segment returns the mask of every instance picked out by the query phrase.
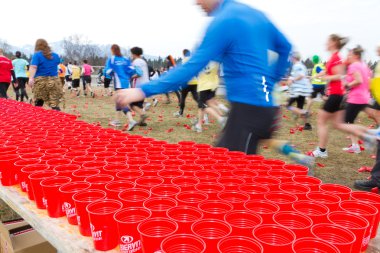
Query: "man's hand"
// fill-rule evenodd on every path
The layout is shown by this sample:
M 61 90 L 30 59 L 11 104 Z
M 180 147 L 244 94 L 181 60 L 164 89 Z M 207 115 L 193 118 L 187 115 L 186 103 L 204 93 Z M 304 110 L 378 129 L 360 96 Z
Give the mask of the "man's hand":
M 138 88 L 131 88 L 129 89 L 118 90 L 117 89 L 115 98 L 116 106 L 119 108 L 124 108 L 130 105 L 131 103 L 140 101 L 144 100 L 145 96 L 144 92 L 140 89 Z
M 31 87 L 33 87 L 35 82 L 34 78 L 29 78 L 28 86 L 29 85 Z

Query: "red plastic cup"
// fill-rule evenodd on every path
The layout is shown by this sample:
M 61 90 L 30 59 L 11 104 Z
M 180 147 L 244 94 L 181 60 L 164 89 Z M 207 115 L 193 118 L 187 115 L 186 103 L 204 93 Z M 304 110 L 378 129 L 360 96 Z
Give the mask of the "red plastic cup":
M 166 216 L 171 219 L 177 222 L 178 226 L 178 230 L 177 233 L 182 234 L 190 234 L 192 233 L 191 229 L 191 225 L 195 222 L 199 221 L 203 218 L 203 214 L 199 209 L 189 206 L 177 206 L 167 210 Z
M 153 197 L 144 201 L 143 206 L 148 209 L 152 212 L 152 217 L 166 217 L 166 211 L 170 209 L 171 208 L 176 207 L 178 204 L 176 200 L 171 198 L 165 197 Z
M 330 211 L 331 212 L 340 210 L 339 205 L 339 204 L 341 201 L 340 197 L 326 192 L 311 192 L 307 194 L 307 198 L 312 201 L 317 202 L 326 206 L 327 206 Z
M 18 174 L 18 182 L 19 180 L 20 187 L 23 192 L 28 192 L 28 184 L 30 185 L 28 177 L 31 174 L 38 171 L 47 170 L 49 167 L 46 165 L 42 165 L 44 164 L 36 163 L 38 164 L 33 164 L 27 165 L 21 168 L 19 173 Z M 30 200 L 35 200 L 30 187 L 28 196 Z M 25 161 L 26 160 L 22 160 L 18 161 L 17 160 L 16 164 L 21 161 Z
M 259 176 L 260 177 L 253 178 L 252 181 L 255 184 L 266 186 L 272 191 L 277 191 L 279 190 L 279 186 L 281 182 L 279 179 L 273 177 L 269 177 Z
M 267 172 L 268 176 L 278 178 L 281 182 L 282 183 L 288 183 L 293 182 L 292 179 L 295 175 L 292 171 L 282 170 L 271 170 Z
M 298 201 L 298 199 L 296 195 L 287 193 L 285 192 L 270 192 L 266 194 L 265 193 L 264 198 L 267 200 L 278 205 L 279 206 L 281 211 L 292 211 L 292 204 Z
M 20 158 L 24 160 L 34 159 L 38 159 L 42 160 L 42 158 L 43 158 L 45 154 L 42 152 L 36 152 L 34 153 L 20 154 Z
M 199 179 L 195 177 L 185 176 L 180 176 L 182 177 L 177 177 L 172 179 L 170 183 L 174 185 L 180 187 L 181 191 L 194 191 L 195 189 L 195 185 L 199 183 Z
M 298 212 L 307 216 L 313 220 L 313 224 L 327 223 L 328 221 L 327 217 L 330 211 L 329 208 L 325 205 L 317 202 L 306 200 L 308 201 L 299 201 L 295 203 L 293 203 L 292 207 L 294 211 Z
M 156 154 L 154 155 L 150 154 L 147 158 L 149 160 L 149 164 L 152 165 L 162 165 L 162 163 L 166 160 L 170 159 L 168 156 L 164 155 Z M 177 157 L 172 157 L 174 158 L 170 158 L 173 159 L 177 159 Z
M 204 253 L 206 249 L 206 245 L 204 241 L 200 238 L 194 235 L 188 234 L 176 234 L 166 238 L 166 239 L 162 241 L 161 246 L 161 251 L 159 252 L 166 253 Z
M 1 184 L 4 186 L 10 186 L 15 185 L 19 182 L 16 179 L 17 172 L 15 167 L 14 165 L 17 160 L 20 159 L 19 155 L 10 153 L 3 153 L 5 154 L 0 154 L 0 172 Z
M 270 166 L 273 170 L 283 169 L 286 163 L 284 161 L 276 159 L 267 159 L 265 160 L 261 160 L 262 164 Z
M 198 159 L 197 161 L 196 159 L 194 163 L 197 165 L 200 165 L 204 167 L 205 170 L 212 170 L 214 165 L 218 163 L 218 161 L 217 160 L 209 159 Z
M 44 201 L 44 198 L 41 184 L 40 184 L 43 180 L 57 176 L 58 174 L 57 172 L 53 171 L 46 170 L 46 171 L 35 172 L 35 173 L 29 175 L 29 178 L 34 197 L 35 202 L 38 209 L 46 209 L 46 201 Z
M 292 253 L 292 245 L 296 238 L 296 235 L 289 229 L 285 227 L 277 225 L 271 225 L 263 225 L 256 227 L 253 231 L 253 235 L 254 239 L 258 241 L 262 245 L 266 252 L 275 252 L 288 253 Z
M 248 183 L 252 183 L 254 178 L 258 177 L 258 172 L 254 171 L 250 169 L 247 169 L 239 168 L 232 171 L 232 175 L 238 178 L 242 178 Z
M 144 253 L 157 252 L 161 251 L 161 244 L 164 239 L 176 233 L 178 227 L 177 223 L 169 219 L 165 218 L 150 218 L 140 223 L 137 228 L 140 234 Z
M 151 193 L 153 197 L 167 197 L 174 198 L 177 194 L 181 192 L 181 188 L 177 186 L 169 184 L 162 184 L 151 188 Z
M 270 189 L 266 186 L 255 184 L 249 183 L 251 184 L 243 184 L 238 187 L 239 190 L 250 195 L 250 200 L 262 200 L 264 199 L 264 195 L 270 191 Z
M 261 161 L 260 162 L 266 159 L 264 158 L 266 157 L 259 155 L 247 155 L 246 157 L 246 161 L 247 160 L 255 162 Z
M 178 145 L 181 147 L 192 147 L 197 144 L 195 143 L 197 142 L 189 141 L 180 141 L 179 143 L 178 141 Z M 164 146 L 167 147 L 167 145 Z M 177 144 L 172 144 L 175 145 Z
M 376 218 L 378 214 L 378 209 L 374 206 L 371 204 L 366 203 L 354 200 L 350 201 L 342 201 L 339 205 L 341 210 L 345 212 L 347 212 L 358 215 L 359 216 L 366 219 L 369 223 L 369 232 L 366 233 L 364 239 L 363 244 L 362 251 L 365 251 L 367 249 L 371 236 L 372 232 L 376 225 L 375 222 Z
M 225 188 L 222 184 L 214 183 L 200 183 L 196 185 L 195 184 L 195 189 L 200 192 L 205 193 L 208 195 L 208 199 L 210 200 L 214 200 L 218 199 L 217 196 L 218 193 L 224 191 L 225 189 Z
M 98 175 L 100 174 L 100 170 L 98 169 L 80 169 L 73 172 L 72 173 L 72 177 L 73 181 L 85 181 L 85 179 L 92 176 Z
M 227 148 L 217 147 L 212 147 L 208 149 L 210 150 L 209 151 L 213 152 L 214 154 L 225 155 L 229 150 Z
M 93 155 L 95 156 L 97 160 L 105 160 L 112 157 L 114 157 L 118 154 L 116 152 L 108 151 L 101 151 L 103 152 L 98 152 Z
M 289 183 L 283 183 L 279 185 L 280 190 L 287 193 L 294 194 L 300 200 L 307 200 L 307 199 L 306 195 L 311 191 L 309 187 L 296 183 L 291 182 Z
M 312 227 L 311 231 L 314 237 L 318 238 L 324 241 L 328 242 L 336 247 L 341 251 L 339 252 L 352 252 L 352 248 L 356 240 L 355 234 L 348 230 L 343 227 L 332 224 L 317 224 Z
M 263 220 L 261 216 L 250 211 L 246 210 L 236 210 L 228 213 L 224 215 L 224 221 L 229 224 L 232 228 L 232 235 L 235 236 L 245 236 L 250 237 L 253 229 L 263 223 Z
M 93 161 L 87 162 L 86 162 L 82 164 L 82 168 L 85 169 L 97 169 L 102 170 L 107 164 L 106 162 L 98 160 Z
M 89 215 L 86 208 L 90 204 L 96 201 L 102 200 L 106 199 L 106 192 L 99 190 L 84 190 L 82 191 L 74 194 L 72 198 L 73 198 L 75 205 L 77 217 L 77 219 L 79 231 L 83 236 L 88 236 L 86 237 L 92 236 L 92 231 L 90 225 Z
M 151 194 L 149 190 L 138 188 L 133 188 L 120 192 L 119 194 L 119 198 L 122 202 L 124 205 L 124 207 L 143 207 L 143 202 L 150 198 Z
M 136 187 L 141 188 L 143 188 L 149 190 L 155 186 L 160 185 L 164 183 L 164 179 L 160 178 L 162 177 L 152 176 L 145 176 L 135 179 Z
M 323 240 L 315 238 L 303 238 L 296 240 L 293 244 L 293 253 L 342 253 L 336 247 L 329 243 Z
M 183 153 L 183 154 L 179 156 L 178 155 L 178 159 L 184 161 L 186 165 L 193 165 L 195 164 L 195 160 L 199 158 L 197 156 L 192 154 L 192 149 L 190 152 L 186 152 L 183 150 L 180 151 Z
M 70 164 L 73 162 L 69 159 L 65 158 L 51 158 L 53 159 L 46 160 L 46 164 L 53 168 L 57 167 L 55 166 L 66 165 Z
M 244 210 L 244 203 L 250 200 L 250 196 L 247 194 L 243 192 L 237 191 L 222 191 L 224 192 L 219 192 L 217 195 L 218 199 L 225 201 L 233 205 L 234 210 Z
M 80 169 L 81 168 L 80 165 L 74 164 L 68 164 L 66 165 L 60 165 L 55 167 L 54 170 L 55 171 L 57 172 L 59 176 L 68 177 L 72 178 L 72 173 L 75 171 Z
M 104 174 L 98 174 L 98 175 L 87 177 L 85 180 L 85 182 L 87 182 L 91 184 L 91 189 L 104 190 L 107 183 L 114 181 L 114 177 L 110 175 Z
M 88 190 L 90 187 L 92 185 L 86 182 L 72 182 L 67 184 L 63 185 L 59 188 L 60 195 L 68 222 L 69 224 L 74 225 L 78 225 L 76 211 L 75 204 L 73 199 L 73 195 L 78 192 L 86 190 Z
M 86 163 L 89 162 L 94 162 L 96 158 L 93 156 L 87 155 L 83 155 L 85 156 L 79 156 L 72 159 L 72 164 L 77 164 L 81 166 Z M 100 169 L 99 167 L 98 169 Z
M 238 253 L 264 253 L 264 249 L 260 243 L 249 237 L 239 236 L 232 236 L 223 239 L 219 241 L 218 246 L 218 252 L 221 253 L 229 253 L 233 252 Z
M 160 170 L 164 169 L 164 166 L 159 164 L 148 164 L 140 167 L 140 169 L 144 174 L 144 176 L 157 176 L 157 174 Z
M 149 209 L 138 207 L 132 207 L 120 210 L 114 215 L 115 222 L 117 222 L 119 237 L 120 253 L 129 253 L 132 251 L 136 253 L 142 253 L 142 245 L 139 232 L 138 232 L 137 228 L 140 223 L 150 218 L 152 214 Z
M 1 146 L 0 149 L 0 155 L 9 154 L 16 154 L 18 150 L 18 147 L 16 146 Z
M 218 252 L 218 242 L 224 238 L 228 238 L 232 231 L 232 227 L 225 222 L 215 219 L 204 219 L 193 223 L 191 228 L 193 233 L 197 236 L 203 239 L 207 246 L 206 252 Z
M 330 223 L 341 226 L 354 233 L 356 237 L 356 241 L 352 247 L 352 253 L 360 253 L 365 251 L 368 245 L 368 241 L 364 240 L 370 236 L 369 222 L 365 219 L 355 214 L 344 212 L 331 212 L 328 216 Z
M 65 210 L 63 204 L 63 200 L 60 198 L 59 189 L 62 185 L 66 184 L 71 182 L 71 178 L 67 177 L 62 177 L 56 176 L 58 177 L 54 177 L 45 179 L 40 183 L 42 188 L 44 200 L 48 215 L 52 218 L 59 218 L 65 216 Z
M 162 163 L 166 169 L 176 169 L 185 164 L 186 163 L 182 160 L 179 159 L 175 160 L 166 160 L 162 162 L 164 163 Z
M 246 154 L 244 152 L 238 151 L 230 151 L 225 154 L 233 159 L 242 159 L 246 157 Z
M 321 185 L 320 186 L 320 191 L 323 192 L 327 193 L 331 195 L 335 195 L 339 197 L 342 201 L 346 200 L 350 200 L 352 190 L 348 187 L 340 185 L 334 184 L 323 184 Z
M 163 151 L 162 154 L 164 156 L 168 158 L 166 159 L 178 159 L 178 156 L 182 155 L 182 152 L 173 150 L 166 150 L 168 151 Z
M 198 204 L 198 209 L 199 209 L 203 212 L 204 216 L 204 218 L 209 219 L 216 219 L 223 220 L 224 216 L 224 215 L 233 210 L 233 205 L 225 201 L 215 200 L 208 200 L 202 202 Z
M 164 183 L 167 184 L 171 184 L 171 180 L 174 178 L 183 176 L 184 172 L 179 169 L 164 169 L 162 170 L 161 170 L 156 174 L 160 177 L 164 179 Z
M 193 177 L 195 172 L 200 171 L 204 169 L 203 166 L 199 165 L 191 164 L 186 164 L 181 166 L 180 165 L 180 170 L 184 172 L 184 176 L 189 176 Z
M 120 180 L 116 181 L 112 181 L 108 183 L 105 185 L 105 189 L 107 193 L 107 198 L 112 199 L 118 200 L 119 193 L 126 190 L 131 189 L 135 187 L 135 183 L 130 181 L 124 180 Z
M 230 166 L 231 165 L 235 167 L 238 169 L 245 169 L 250 165 L 250 161 L 246 160 L 236 160 L 232 159 L 234 160 L 230 160 L 227 162 Z
M 311 232 L 311 228 L 313 225 L 313 220 L 306 215 L 302 214 L 298 212 L 279 212 L 275 214 L 274 213 L 273 219 L 276 224 L 283 226 L 291 230 L 295 233 L 297 239 L 301 238 L 310 237 L 312 236 Z
M 203 193 L 195 191 L 184 191 L 176 195 L 175 199 L 178 201 L 179 205 L 185 205 L 194 207 L 198 207 L 199 203 L 204 201 L 208 200 L 208 195 L 205 193 Z
M 319 187 L 322 183 L 322 180 L 319 179 L 315 177 L 307 176 L 294 176 L 292 179 L 293 182 L 304 185 L 309 187 L 312 192 L 315 191 L 319 191 Z
M 374 206 L 378 209 L 379 212 L 376 218 L 375 219 L 375 226 L 374 226 L 371 234 L 371 238 L 375 238 L 377 234 L 380 221 L 380 197 L 378 194 L 367 192 L 356 191 L 351 193 L 351 197 L 353 200 L 357 200 L 365 203 L 370 204 Z
M 114 165 L 115 164 L 119 166 L 119 170 L 127 169 L 130 167 L 128 166 L 127 165 L 127 159 L 125 155 L 116 155 L 118 156 L 114 156 L 106 158 L 105 161 L 108 165 L 106 167 L 110 165 Z
M 223 163 L 221 164 L 219 163 L 212 166 L 212 169 L 218 171 L 222 177 L 230 177 L 235 176 L 231 173 L 237 168 L 233 166 Z
M 119 242 L 117 224 L 114 218 L 114 214 L 120 210 L 123 205 L 120 201 L 114 200 L 100 200 L 88 205 L 86 209 L 89 215 L 91 231 L 94 244 L 94 249 L 104 251 L 115 249 Z
M 221 184 L 225 187 L 225 190 L 230 191 L 235 191 L 239 190 L 239 186 L 243 185 L 247 182 L 242 178 L 239 178 L 231 176 L 232 177 L 221 177 L 216 181 Z
M 299 165 L 288 164 L 283 166 L 284 169 L 292 172 L 296 175 L 294 176 L 307 176 L 309 172 L 309 168 L 305 166 Z
M 125 170 L 121 171 L 116 174 L 116 178 L 120 179 L 121 180 L 125 180 L 134 181 L 139 178 L 143 176 L 145 174 L 142 171 L 138 170 L 126 169 L 128 170 Z
M 216 183 L 217 181 L 220 177 L 220 173 L 214 170 L 202 170 L 194 172 L 194 176 L 198 178 L 201 183 Z
M 220 163 L 228 163 L 229 160 L 231 160 L 231 158 L 227 156 L 220 154 L 213 154 L 215 155 L 211 155 L 210 158 L 211 159 L 219 161 L 217 162 Z
M 261 216 L 263 220 L 263 224 L 274 224 L 273 217 L 274 214 L 280 211 L 280 207 L 278 205 L 266 200 L 251 200 L 253 201 L 249 201 L 244 204 L 245 209 L 257 214 Z

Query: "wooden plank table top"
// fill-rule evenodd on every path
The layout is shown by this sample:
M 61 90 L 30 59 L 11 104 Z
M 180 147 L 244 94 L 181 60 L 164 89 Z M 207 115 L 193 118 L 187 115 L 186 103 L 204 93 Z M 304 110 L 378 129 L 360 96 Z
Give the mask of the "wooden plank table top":
M 27 194 L 22 192 L 20 188 L 16 186 L 10 187 L 6 187 L 0 186 L 0 198 L 6 203 L 37 231 L 56 248 L 59 253 L 99 253 L 104 251 L 98 251 L 94 249 L 92 239 L 91 237 L 85 237 L 80 234 L 77 226 L 70 225 L 64 217 L 56 219 L 48 217 L 46 210 L 37 209 L 34 203 L 28 199 Z M 118 248 L 110 251 L 106 251 L 108 253 L 113 253 L 120 252 Z

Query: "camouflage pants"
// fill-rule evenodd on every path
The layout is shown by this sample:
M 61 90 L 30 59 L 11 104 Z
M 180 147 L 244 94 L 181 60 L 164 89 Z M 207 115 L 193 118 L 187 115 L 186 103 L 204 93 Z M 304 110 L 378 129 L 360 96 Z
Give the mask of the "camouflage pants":
M 58 77 L 38 77 L 35 79 L 35 83 L 33 87 L 33 90 L 35 101 L 40 100 L 42 100 L 47 103 L 49 107 L 53 108 L 55 107 L 59 107 L 60 100 L 63 96 L 62 84 Z

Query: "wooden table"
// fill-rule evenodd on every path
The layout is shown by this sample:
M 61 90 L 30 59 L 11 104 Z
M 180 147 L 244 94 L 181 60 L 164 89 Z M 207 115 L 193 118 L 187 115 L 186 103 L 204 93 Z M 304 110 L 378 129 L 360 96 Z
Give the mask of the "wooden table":
M 20 188 L 15 186 L 11 187 L 6 187 L 0 186 L 0 198 L 6 203 L 37 231 L 56 248 L 59 253 L 99 253 L 105 251 L 98 251 L 94 249 L 91 237 L 85 237 L 80 234 L 77 226 L 70 225 L 67 221 L 66 217 L 55 219 L 48 217 L 46 210 L 37 209 L 34 203 L 29 200 L 26 194 L 22 192 Z M 106 251 L 109 253 L 113 253 L 120 252 L 118 248 L 111 251 Z

